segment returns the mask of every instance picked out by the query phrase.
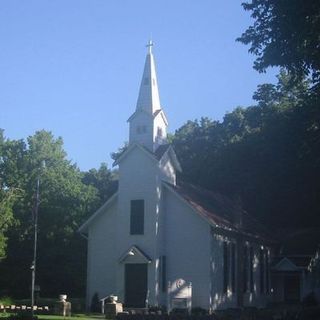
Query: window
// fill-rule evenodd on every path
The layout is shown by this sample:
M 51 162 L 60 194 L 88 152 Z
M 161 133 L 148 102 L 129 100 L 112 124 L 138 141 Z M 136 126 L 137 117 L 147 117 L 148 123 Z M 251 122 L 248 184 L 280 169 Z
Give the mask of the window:
M 244 247 L 244 252 L 243 273 L 243 286 L 244 292 L 249 292 L 253 293 L 254 289 L 254 279 L 253 275 L 254 271 L 254 249 L 253 247 L 248 245 L 249 244 L 245 244 Z
M 160 276 L 159 279 L 160 287 L 162 291 L 162 292 L 166 292 L 166 286 L 167 288 L 166 279 L 166 256 L 160 256 L 159 262 L 160 266 L 159 271 Z
M 248 291 L 248 248 L 246 244 L 244 245 L 243 262 L 243 291 L 246 292 Z
M 236 247 L 235 243 L 231 243 L 231 290 L 234 294 L 235 291 L 236 279 Z
M 269 260 L 269 250 L 266 250 L 265 252 L 266 256 L 265 254 L 266 276 L 266 292 L 267 294 L 270 293 L 270 277 Z
M 259 258 L 260 266 L 260 293 L 264 293 L 265 291 L 265 253 L 263 249 L 261 247 L 260 250 Z
M 133 200 L 131 201 L 130 220 L 130 234 L 133 235 L 139 235 L 144 234 L 144 200 Z
M 142 134 L 147 132 L 147 127 L 144 125 L 140 125 L 136 127 L 136 131 L 138 134 Z
M 250 254 L 249 258 L 250 258 L 249 264 L 250 276 L 250 292 L 253 293 L 254 289 L 254 281 L 253 276 L 254 260 L 254 250 L 252 246 L 250 248 Z
M 225 242 L 223 244 L 223 273 L 224 275 L 223 280 L 224 278 L 223 285 L 223 292 L 227 294 L 229 282 L 229 261 L 228 248 L 228 244 L 229 243 Z
M 260 249 L 259 259 L 260 265 L 260 292 L 268 294 L 270 289 L 269 286 L 269 261 L 269 254 L 268 250 L 262 247 Z
M 163 136 L 163 132 L 161 127 L 158 127 L 157 130 L 157 135 L 158 137 L 162 137 Z
M 235 292 L 236 280 L 236 247 L 235 243 L 231 242 L 226 242 L 226 240 L 223 244 L 223 289 L 224 293 L 227 293 L 229 289 L 231 292 Z

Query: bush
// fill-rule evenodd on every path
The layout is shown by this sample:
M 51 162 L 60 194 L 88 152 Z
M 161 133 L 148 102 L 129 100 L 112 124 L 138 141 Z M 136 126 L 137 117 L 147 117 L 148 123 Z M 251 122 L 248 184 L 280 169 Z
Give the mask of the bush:
M 5 297 L 1 297 L 0 300 L 0 305 L 10 305 L 14 304 L 14 302 L 12 298 L 7 296 L 3 296 Z
M 93 313 L 97 313 L 101 312 L 101 308 L 99 299 L 97 291 L 93 296 L 91 302 L 90 311 Z

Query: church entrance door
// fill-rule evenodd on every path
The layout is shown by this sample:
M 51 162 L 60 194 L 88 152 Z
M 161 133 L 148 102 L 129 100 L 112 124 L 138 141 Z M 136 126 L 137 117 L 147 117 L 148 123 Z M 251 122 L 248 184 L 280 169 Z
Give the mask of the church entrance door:
M 138 264 L 125 264 L 125 306 L 133 308 L 143 308 L 146 306 L 147 286 L 147 264 L 142 263 Z
M 292 303 L 296 303 L 300 301 L 300 274 L 294 273 L 293 274 L 289 274 L 284 277 L 284 296 L 285 302 Z

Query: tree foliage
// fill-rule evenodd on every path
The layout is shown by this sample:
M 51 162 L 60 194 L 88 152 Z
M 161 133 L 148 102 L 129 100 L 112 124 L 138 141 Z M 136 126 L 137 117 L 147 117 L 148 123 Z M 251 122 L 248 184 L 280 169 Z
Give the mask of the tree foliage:
M 5 252 L 7 241 L 6 233 L 11 226 L 12 226 L 14 221 L 12 209 L 16 194 L 16 190 L 7 188 L 7 187 L 1 178 L 1 170 L 0 172 L 0 259 L 5 257 Z M 1 165 L 3 161 L 3 151 L 5 140 L 3 134 L 3 130 L 0 130 L 0 171 L 2 167 Z
M 179 159 L 182 165 L 183 172 L 180 178 L 213 190 L 224 193 L 232 197 L 241 197 L 245 209 L 258 217 L 266 223 L 272 226 L 282 227 L 290 225 L 294 227 L 310 226 L 316 224 L 320 225 L 318 201 L 320 194 L 320 177 L 318 167 L 320 163 L 320 112 L 317 104 L 308 99 L 304 99 L 308 94 L 308 82 L 302 81 L 292 87 L 289 75 L 282 70 L 276 85 L 266 84 L 259 87 L 254 95 L 257 104 L 248 108 L 238 107 L 231 113 L 226 114 L 222 122 L 218 122 L 205 118 L 198 121 L 189 121 L 176 132 L 173 138 L 173 143 Z
M 300 79 L 311 74 L 314 83 L 319 85 L 320 79 L 320 52 L 319 48 L 320 42 L 320 2 L 312 0 L 251 0 L 242 4 L 245 10 L 250 11 L 254 22 L 241 36 L 238 40 L 245 44 L 251 45 L 249 51 L 257 56 L 253 67 L 259 71 L 264 71 L 271 66 L 279 66 L 285 68 L 296 77 Z
M 13 225 L 14 221 L 12 209 L 14 201 L 16 194 L 15 190 L 1 190 L 0 193 L 0 259 L 5 257 L 5 253 L 7 241 L 6 233 L 11 226 Z
M 2 191 L 19 189 L 19 200 L 10 202 L 10 206 L 6 206 L 8 215 L 13 217 L 18 222 L 7 231 L 8 242 L 7 257 L 0 264 L 2 294 L 9 294 L 18 297 L 28 297 L 31 277 L 30 268 L 32 257 L 33 235 L 32 214 L 35 203 L 35 195 L 36 181 L 40 178 L 39 233 L 37 271 L 36 283 L 40 285 L 42 296 L 53 296 L 65 291 L 71 295 L 80 296 L 84 294 L 85 281 L 86 241 L 77 232 L 80 225 L 104 200 L 104 193 L 113 176 L 104 164 L 98 171 L 92 170 L 83 174 L 77 167 L 69 161 L 63 147 L 63 142 L 61 138 L 56 138 L 49 132 L 42 130 L 29 137 L 26 142 L 22 140 L 11 140 L 2 138 L 1 151 L 0 176 L 2 187 Z M 46 164 L 45 169 L 40 165 L 44 160 Z
M 98 200 L 97 206 L 99 206 L 106 202 L 109 197 L 116 191 L 117 187 L 117 182 L 116 180 L 117 176 L 116 172 L 109 170 L 106 163 L 102 163 L 99 169 L 91 169 L 87 172 L 84 173 L 82 180 L 84 184 L 92 186 L 96 188 L 98 193 L 98 197 L 99 201 Z

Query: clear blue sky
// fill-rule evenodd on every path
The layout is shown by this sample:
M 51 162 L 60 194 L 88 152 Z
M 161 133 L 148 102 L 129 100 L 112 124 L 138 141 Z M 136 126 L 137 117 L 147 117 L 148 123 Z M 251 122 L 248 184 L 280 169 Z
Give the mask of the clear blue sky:
M 146 51 L 145 45 L 151 36 L 155 44 L 154 51 L 156 61 L 161 102 L 169 120 L 169 131 L 173 132 L 187 121 L 204 116 L 221 120 L 224 114 L 239 105 L 246 106 L 252 104 L 252 94 L 260 83 L 275 82 L 275 70 L 261 75 L 252 69 L 253 56 L 248 53 L 248 47 L 234 41 L 252 22 L 248 13 L 243 10 L 238 0 L 215 1 L 211 0 L 14 0 L 0 0 L 0 128 L 4 128 L 6 137 L 13 139 L 25 138 L 40 129 L 51 130 L 56 137 L 61 136 L 69 158 L 83 170 L 98 168 L 101 162 L 106 162 L 111 166 L 110 153 L 117 150 L 128 138 L 128 126 L 126 121 L 135 108 Z

